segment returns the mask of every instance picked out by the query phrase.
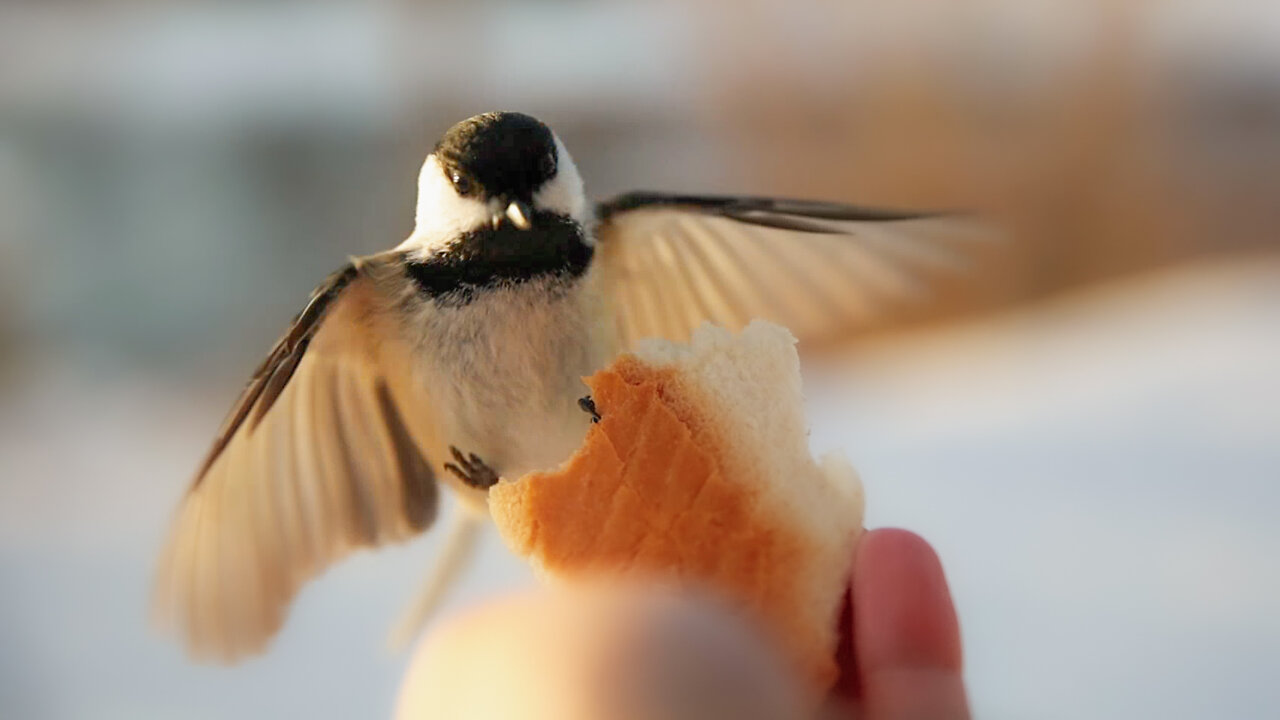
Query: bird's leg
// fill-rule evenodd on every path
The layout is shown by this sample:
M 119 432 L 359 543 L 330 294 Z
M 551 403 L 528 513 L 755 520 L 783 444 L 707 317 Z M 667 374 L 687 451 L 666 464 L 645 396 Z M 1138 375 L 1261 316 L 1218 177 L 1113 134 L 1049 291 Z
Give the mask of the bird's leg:
M 468 486 L 480 490 L 487 490 L 499 481 L 499 475 L 474 453 L 464 455 L 456 446 L 450 446 L 450 451 L 456 463 L 445 463 L 444 468 L 452 473 Z
M 577 401 L 580 408 L 591 415 L 591 423 L 597 423 L 600 421 L 601 417 L 592 398 L 589 395 L 581 398 Z

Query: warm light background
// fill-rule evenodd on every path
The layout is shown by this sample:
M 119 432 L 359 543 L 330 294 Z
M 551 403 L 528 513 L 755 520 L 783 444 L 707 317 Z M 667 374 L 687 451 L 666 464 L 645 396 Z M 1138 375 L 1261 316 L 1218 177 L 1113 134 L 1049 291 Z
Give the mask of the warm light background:
M 93 5 L 25 2 L 0 5 L 0 718 L 380 717 L 388 715 L 404 660 L 382 649 L 386 631 L 427 567 L 434 540 L 351 559 L 307 589 L 269 655 L 231 670 L 191 665 L 145 623 L 149 574 L 172 508 L 239 384 L 319 279 L 346 257 L 395 245 L 410 230 L 415 172 L 440 131 L 484 109 L 523 109 L 558 129 L 597 196 L 634 188 L 786 194 L 895 206 L 976 207 L 995 219 L 1009 240 L 982 255 L 971 276 L 943 283 L 930 307 L 896 317 L 808 376 L 815 449 L 843 448 L 865 475 L 871 524 L 911 526 L 936 542 L 951 575 L 965 633 L 974 710 L 979 718 L 1267 718 L 1280 710 L 1280 252 L 1280 5 L 1268 0 L 1015 0 L 644 3 L 640 2 L 330 3 L 113 1 Z M 532 581 L 492 536 L 450 607 Z

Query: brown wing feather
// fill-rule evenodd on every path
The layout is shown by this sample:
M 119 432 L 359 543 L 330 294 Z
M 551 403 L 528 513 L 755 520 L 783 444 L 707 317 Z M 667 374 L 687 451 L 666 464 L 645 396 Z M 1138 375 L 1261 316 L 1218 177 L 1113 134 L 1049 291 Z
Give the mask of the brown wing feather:
M 669 195 L 654 193 L 630 193 L 599 205 L 597 233 L 605 283 L 614 295 L 617 328 L 623 348 L 650 335 L 683 341 L 701 321 L 713 321 L 736 329 L 757 317 L 784 324 L 802 339 L 831 340 L 876 322 L 893 309 L 911 305 L 927 295 L 923 281 L 932 273 L 955 269 L 985 227 L 956 215 L 891 211 L 821 202 L 750 197 Z
M 431 399 L 412 381 L 409 353 L 399 342 L 386 309 L 394 293 L 379 280 L 395 268 L 372 260 L 350 265 L 325 281 L 258 369 L 228 415 L 177 514 L 157 575 L 157 618 L 178 630 L 193 655 L 230 660 L 261 650 L 282 625 L 289 603 L 302 584 L 353 549 L 407 539 L 428 527 L 436 515 L 438 496 L 435 474 L 422 449 L 434 447 L 430 421 L 422 412 Z M 415 408 L 415 422 L 408 422 L 402 408 Z

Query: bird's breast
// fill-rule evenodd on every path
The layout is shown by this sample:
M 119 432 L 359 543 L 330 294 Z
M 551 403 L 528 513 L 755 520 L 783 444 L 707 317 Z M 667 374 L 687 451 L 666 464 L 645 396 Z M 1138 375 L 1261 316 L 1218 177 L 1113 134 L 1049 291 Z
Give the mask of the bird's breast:
M 435 305 L 421 316 L 422 330 L 418 347 L 424 380 L 428 385 L 443 437 L 463 451 L 476 453 L 501 474 L 514 475 L 559 464 L 580 444 L 590 419 L 577 407 L 577 399 L 588 393 L 581 379 L 607 362 L 608 345 L 599 328 L 595 304 L 586 284 L 549 275 L 524 282 L 486 289 L 465 303 Z

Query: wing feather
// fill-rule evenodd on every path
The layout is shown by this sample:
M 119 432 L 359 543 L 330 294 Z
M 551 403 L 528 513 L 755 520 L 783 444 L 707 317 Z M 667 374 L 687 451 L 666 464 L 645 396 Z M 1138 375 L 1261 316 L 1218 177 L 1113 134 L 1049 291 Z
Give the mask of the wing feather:
M 662 260 L 667 272 L 678 276 L 676 281 L 667 285 L 667 290 L 671 297 L 670 309 L 677 317 L 682 332 L 690 332 L 700 324 L 701 320 L 708 312 L 695 284 L 691 279 L 689 263 L 679 262 L 678 251 L 667 234 L 661 234 L 654 237 L 656 251 Z
M 347 376 L 336 376 L 333 396 L 337 416 L 347 421 L 341 428 L 347 436 L 343 443 L 344 462 L 354 467 L 359 464 L 366 482 L 356 485 L 367 520 L 367 526 L 370 533 L 369 541 L 375 544 L 383 542 L 398 522 L 394 512 L 396 493 L 396 479 L 388 458 L 388 447 L 379 441 L 374 425 L 376 418 L 372 418 L 367 406 L 362 400 L 366 396 L 358 378 Z M 352 458 L 349 447 L 367 447 L 373 451 L 362 458 Z
M 788 325 L 799 337 L 830 340 L 880 321 L 894 310 L 917 304 L 927 296 L 927 279 L 940 272 L 955 272 L 975 243 L 977 225 L 967 219 L 944 213 L 883 210 L 828 202 L 749 197 L 629 193 L 597 206 L 597 233 L 606 278 L 616 294 L 617 329 L 625 348 L 647 335 L 683 340 L 705 319 L 737 329 L 756 317 Z
M 885 311 L 883 298 L 878 296 L 875 284 L 855 273 L 850 273 L 850 267 L 856 267 L 857 262 L 845 256 L 855 251 L 848 247 L 846 238 L 826 236 L 812 237 L 813 252 L 799 255 L 811 260 L 813 276 L 829 297 L 830 307 L 839 318 L 847 320 L 852 327 L 871 323 Z M 852 281 L 851 274 L 858 278 L 857 282 Z
M 684 321 L 680 299 L 674 296 L 679 292 L 677 283 L 650 284 L 642 288 L 650 302 L 650 321 L 681 326 Z M 673 263 L 667 261 L 662 251 L 662 246 L 655 242 L 647 248 L 645 270 L 647 276 L 664 276 L 669 274 Z
M 761 294 L 767 293 L 769 288 L 763 288 L 764 293 L 752 293 L 748 280 L 744 276 L 744 269 L 739 254 L 725 236 L 716 222 L 695 222 L 687 219 L 682 224 L 690 237 L 694 238 L 706 250 L 706 254 L 715 268 L 720 286 L 731 299 L 734 322 L 739 323 L 741 318 L 763 310 Z
M 707 318 L 725 318 L 734 316 L 736 304 L 725 285 L 722 274 L 718 272 L 715 264 L 704 247 L 699 242 L 689 242 L 690 235 L 686 234 L 681 237 L 681 247 L 686 260 L 678 264 L 685 264 L 689 261 L 698 268 L 697 275 L 699 282 L 696 288 L 705 292 L 712 300 L 708 304 L 709 311 Z
M 229 414 L 178 511 L 157 575 L 156 617 L 181 633 L 192 654 L 227 661 L 261 650 L 282 625 L 289 604 L 302 584 L 353 549 L 406 539 L 425 529 L 435 517 L 437 498 L 435 474 L 422 448 L 434 448 L 430 422 L 418 417 L 412 432 L 400 408 L 429 408 L 429 399 L 408 375 L 412 357 L 400 344 L 385 308 L 395 293 L 381 284 L 392 266 L 375 263 L 376 258 L 356 263 L 327 279 L 261 365 Z
M 652 295 L 655 289 L 663 286 L 659 283 L 645 282 L 645 278 L 653 278 L 655 274 L 649 263 L 651 256 L 651 247 L 639 248 L 627 258 L 627 277 L 633 280 L 615 286 L 616 291 L 624 296 L 622 302 L 629 310 L 626 319 L 631 331 L 642 333 L 661 322 L 661 318 L 656 308 Z
M 795 253 L 784 252 L 768 239 L 771 230 L 759 226 L 745 225 L 726 228 L 722 234 L 732 239 L 734 233 L 741 233 L 741 239 L 732 245 L 731 250 L 742 268 L 744 280 L 748 287 L 765 287 L 765 292 L 761 294 L 768 312 L 791 318 L 797 333 L 807 332 L 814 325 L 815 305 L 814 298 L 820 294 L 809 287 L 807 279 L 797 277 L 792 270 L 793 265 L 786 259 Z

